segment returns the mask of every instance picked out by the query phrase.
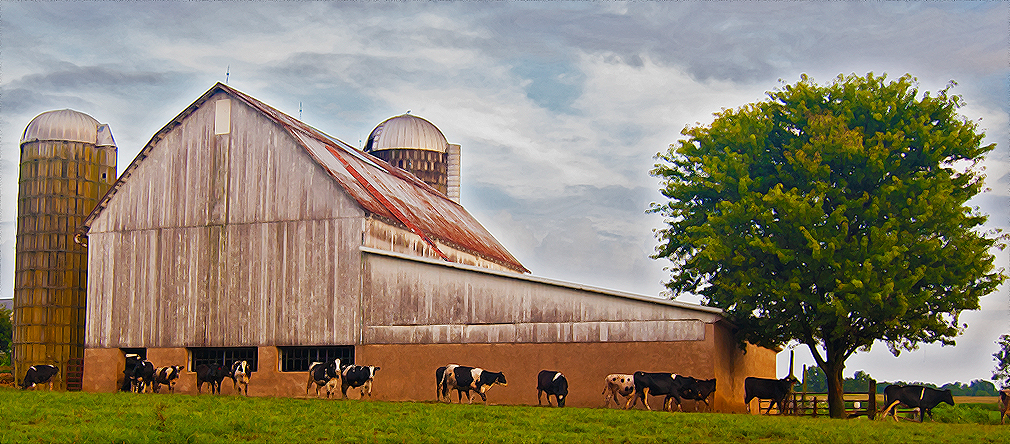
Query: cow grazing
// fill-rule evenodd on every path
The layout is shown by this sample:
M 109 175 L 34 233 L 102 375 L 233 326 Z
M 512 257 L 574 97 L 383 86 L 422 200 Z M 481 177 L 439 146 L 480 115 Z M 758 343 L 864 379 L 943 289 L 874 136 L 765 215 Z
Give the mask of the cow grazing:
M 196 372 L 198 393 L 202 393 L 202 385 L 205 383 L 210 383 L 211 389 L 211 393 L 220 393 L 221 382 L 227 376 L 227 370 L 222 365 L 218 364 L 209 365 L 205 364 L 201 364 L 196 367 Z
M 899 404 L 903 405 L 909 408 L 919 408 L 919 422 L 922 422 L 925 414 L 929 414 L 932 421 L 932 414 L 931 410 L 941 403 L 946 403 L 952 406 L 955 405 L 950 390 L 940 390 L 919 385 L 910 385 L 906 386 L 890 385 L 884 389 L 885 407 L 881 415 L 881 419 L 885 419 L 890 411 L 895 421 L 897 421 L 897 412 L 893 409 Z
M 683 385 L 679 391 L 680 397 L 687 400 L 692 400 L 696 402 L 696 412 L 698 401 L 704 402 L 707 407 L 711 410 L 711 406 L 706 399 L 716 390 L 716 378 L 703 380 L 687 377 L 691 383 Z
M 155 393 L 159 393 L 161 385 L 168 385 L 170 393 L 174 393 L 174 388 L 181 374 L 182 368 L 181 366 L 168 366 L 155 369 L 153 384 L 153 390 Z
M 604 407 L 608 407 L 611 400 L 618 406 L 622 405 L 618 401 L 618 395 L 627 398 L 631 396 L 635 390 L 633 375 L 623 374 L 610 374 L 605 379 L 605 385 L 603 393 L 605 402 Z
M 554 395 L 556 399 L 558 407 L 564 407 L 568 392 L 568 382 L 564 375 L 560 372 L 547 370 L 541 370 L 538 375 L 538 383 L 537 387 L 538 401 L 538 405 L 541 405 L 541 395 L 546 392 L 548 404 L 550 407 L 550 396 Z
M 133 390 L 137 393 L 144 393 L 149 388 L 153 390 L 155 375 L 155 366 L 149 361 L 144 360 L 137 363 L 131 376 L 131 382 Z
M 444 389 L 443 396 L 448 398 L 448 390 L 453 389 L 457 390 L 458 401 L 461 402 L 462 394 L 465 392 L 468 398 L 468 403 L 472 403 L 472 399 L 470 395 L 470 391 L 476 391 L 481 397 L 485 404 L 487 403 L 486 392 L 496 384 L 507 386 L 507 382 L 503 373 L 499 372 L 491 372 L 479 368 L 455 365 L 448 365 L 444 375 Z
M 30 388 L 34 389 L 38 384 L 49 384 L 49 390 L 52 390 L 53 379 L 59 372 L 59 368 L 52 365 L 33 365 L 28 368 L 21 385 L 23 390 L 26 390 Z
M 341 388 L 343 398 L 347 398 L 347 389 L 361 387 L 361 393 L 360 397 L 371 396 L 371 387 L 373 380 L 376 371 L 380 370 L 380 367 L 372 366 L 366 366 L 350 365 L 343 368 L 341 372 Z
M 232 365 L 230 370 L 227 376 L 233 380 L 233 388 L 240 394 L 242 394 L 244 389 L 245 396 L 248 396 L 248 384 L 251 377 L 251 371 L 247 361 L 235 361 Z
M 749 403 L 753 398 L 762 399 L 769 399 L 771 402 L 766 412 L 768 415 L 773 406 L 778 406 L 780 414 L 784 407 L 784 403 L 785 399 L 792 390 L 792 387 L 799 382 L 792 374 L 787 377 L 782 379 L 773 379 L 750 377 L 745 378 L 745 403 L 747 407 L 747 413 L 751 411 Z
M 1005 424 L 1005 419 L 1008 415 L 1008 406 L 1010 406 L 1010 389 L 1002 389 L 999 394 L 999 405 L 1001 420 L 1001 424 Z
M 635 389 L 634 395 L 626 404 L 625 409 L 633 407 L 637 404 L 637 400 L 641 398 L 647 409 L 652 410 L 648 403 L 648 396 L 665 396 L 663 406 L 664 411 L 672 411 L 671 399 L 677 402 L 678 411 L 682 411 L 679 393 L 681 387 L 689 383 L 688 379 L 682 376 L 671 373 L 654 373 L 638 371 L 633 374 L 633 378 Z
M 306 396 L 310 388 L 314 383 L 316 386 L 316 396 L 319 397 L 319 388 L 324 386 L 327 387 L 327 398 L 329 398 L 333 387 L 331 381 L 339 381 L 340 377 L 341 362 L 339 358 L 332 361 L 322 362 L 313 362 L 310 366 L 308 372 L 308 380 L 306 388 Z

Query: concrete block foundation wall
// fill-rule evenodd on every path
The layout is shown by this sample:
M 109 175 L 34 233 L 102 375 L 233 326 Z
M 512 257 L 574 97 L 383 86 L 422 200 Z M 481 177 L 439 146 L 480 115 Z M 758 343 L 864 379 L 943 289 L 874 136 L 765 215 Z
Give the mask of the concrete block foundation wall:
M 716 412 L 742 412 L 745 408 L 743 401 L 743 379 L 748 376 L 775 377 L 767 369 L 774 370 L 775 353 L 771 350 L 750 346 L 746 354 L 741 351 L 732 354 L 733 368 L 724 367 L 727 357 L 713 350 L 708 340 L 654 343 L 471 344 L 385 345 L 363 345 L 355 347 L 356 364 L 382 367 L 375 377 L 371 399 L 393 401 L 435 401 L 434 373 L 437 367 L 452 363 L 503 372 L 508 380 L 508 386 L 496 386 L 487 392 L 488 404 L 537 405 L 536 377 L 539 370 L 557 370 L 565 374 L 571 387 L 567 406 L 598 407 L 603 406 L 604 377 L 611 373 L 632 373 L 637 370 L 671 372 L 705 379 L 716 377 L 719 384 L 711 404 Z M 279 353 L 277 347 L 258 347 L 258 370 L 251 378 L 249 392 L 251 396 L 306 397 L 307 374 L 303 372 L 280 372 Z M 121 349 L 87 349 L 85 355 L 84 390 L 95 392 L 114 392 L 121 380 L 124 363 Z M 182 365 L 185 369 L 176 387 L 176 393 L 197 394 L 195 373 L 188 368 L 188 351 L 184 348 L 147 349 L 147 357 L 155 366 Z M 236 394 L 230 380 L 224 379 L 222 395 Z M 661 408 L 662 398 L 654 398 L 649 400 L 654 409 Z M 357 390 L 348 389 L 348 398 L 359 398 Z M 685 411 L 695 411 L 694 403 L 684 402 Z M 472 393 L 477 403 L 481 402 L 478 395 Z M 313 388 L 308 396 L 316 396 Z

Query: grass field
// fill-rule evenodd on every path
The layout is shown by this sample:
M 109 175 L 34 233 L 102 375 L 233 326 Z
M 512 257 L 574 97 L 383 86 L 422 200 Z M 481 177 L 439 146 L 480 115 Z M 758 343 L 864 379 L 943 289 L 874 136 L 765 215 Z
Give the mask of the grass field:
M 494 406 L 399 402 L 382 402 L 276 398 L 246 398 L 234 396 L 144 395 L 125 393 L 106 394 L 29 391 L 2 388 L 0 392 L 0 443 L 62 442 L 191 443 L 268 442 L 300 444 L 318 442 L 674 442 L 800 442 L 833 443 L 897 442 L 1010 443 L 1010 425 L 1000 426 L 994 405 L 982 404 L 938 407 L 934 412 L 938 422 L 920 424 L 909 422 L 754 416 L 740 414 L 668 413 L 637 410 L 558 408 L 519 406 Z

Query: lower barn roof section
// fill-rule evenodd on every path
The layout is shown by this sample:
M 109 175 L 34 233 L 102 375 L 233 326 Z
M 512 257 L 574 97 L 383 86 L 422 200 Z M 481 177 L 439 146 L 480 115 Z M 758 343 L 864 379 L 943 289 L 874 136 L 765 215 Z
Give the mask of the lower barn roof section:
M 588 286 L 539 277 L 498 271 L 412 256 L 361 246 L 364 265 L 362 305 L 362 344 L 393 344 L 619 342 L 701 341 L 705 339 L 705 324 L 726 322 L 719 309 Z

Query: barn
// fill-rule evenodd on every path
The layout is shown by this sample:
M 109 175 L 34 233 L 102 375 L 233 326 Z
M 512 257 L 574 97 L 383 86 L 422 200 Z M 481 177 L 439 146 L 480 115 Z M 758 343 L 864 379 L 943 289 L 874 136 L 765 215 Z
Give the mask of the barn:
M 219 82 L 154 135 L 85 220 L 76 237 L 89 248 L 83 386 L 86 391 L 115 391 L 122 377 L 126 354 L 140 354 L 158 366 L 181 365 L 186 369 L 176 390 L 197 393 L 193 370 L 198 364 L 246 359 L 254 369 L 248 393 L 254 396 L 306 396 L 306 370 L 311 362 L 337 357 L 351 363 L 379 366 L 371 398 L 381 400 L 435 400 L 434 369 L 450 362 L 504 372 L 510 384 L 489 391 L 489 402 L 497 404 L 535 404 L 537 373 L 544 368 L 565 373 L 571 386 L 569 406 L 600 406 L 604 376 L 641 370 L 670 372 L 719 380 L 713 406 L 720 411 L 743 411 L 743 381 L 746 376 L 774 377 L 776 351 L 753 346 L 741 351 L 732 337 L 732 327 L 717 309 L 532 276 L 480 223 L 446 193 L 453 185 L 434 187 L 402 169 L 321 132 L 233 88 Z

